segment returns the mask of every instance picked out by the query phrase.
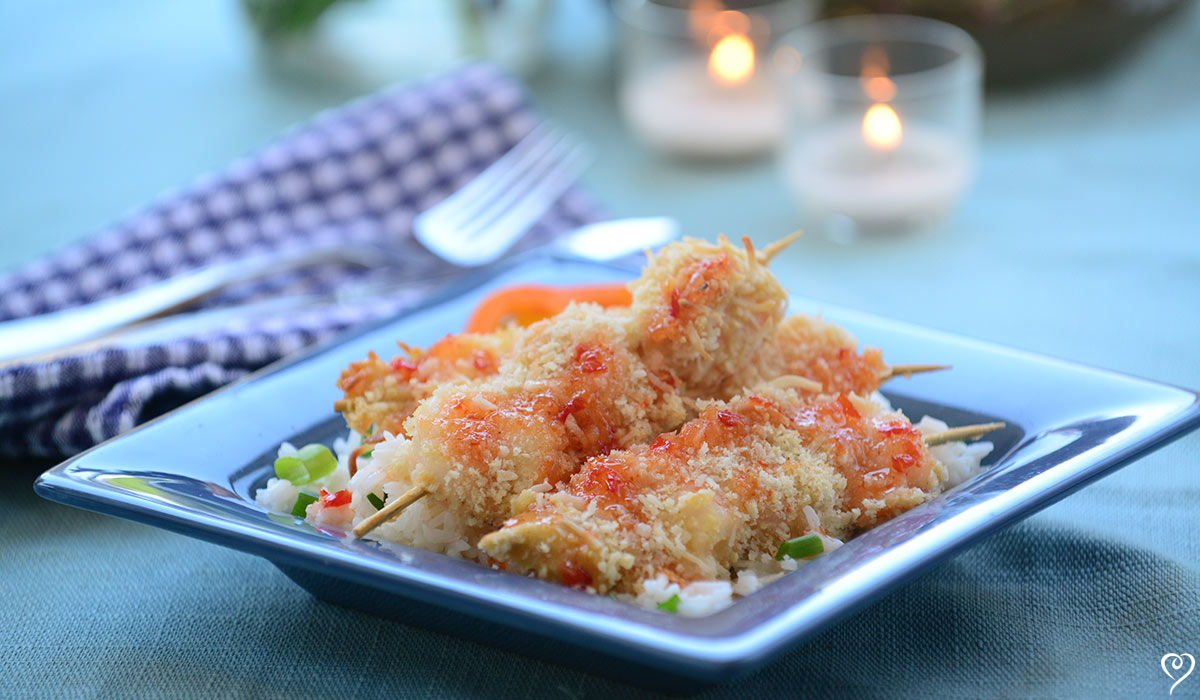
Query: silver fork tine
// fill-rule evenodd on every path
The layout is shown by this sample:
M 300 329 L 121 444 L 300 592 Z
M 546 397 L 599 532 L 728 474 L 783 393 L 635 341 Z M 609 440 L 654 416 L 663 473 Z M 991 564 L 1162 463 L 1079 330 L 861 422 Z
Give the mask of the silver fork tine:
M 562 136 L 537 160 L 511 182 L 506 190 L 488 204 L 486 208 L 481 207 L 468 222 L 463 224 L 462 235 L 467 239 L 477 238 L 494 220 L 499 218 L 509 209 L 521 202 L 532 190 L 549 177 L 550 173 L 579 146 L 571 137 Z
M 484 231 L 484 235 L 476 238 L 471 243 L 485 249 L 506 248 L 539 219 L 562 193 L 566 191 L 587 166 L 589 159 L 585 147 L 578 145 L 527 192 L 526 196 L 511 206 Z
M 557 135 L 552 128 L 540 124 L 494 163 L 460 189 L 446 198 L 427 213 L 428 217 L 438 221 L 440 225 L 457 226 L 471 218 L 478 209 L 507 188 L 509 184 L 552 144 Z
M 473 266 L 489 263 L 500 257 L 553 203 L 577 179 L 585 164 L 584 151 L 573 137 L 546 126 L 535 128 L 497 161 L 460 190 L 418 216 L 414 224 L 414 232 L 419 242 L 436 255 L 455 264 Z
M 569 139 L 559 132 L 555 132 L 547 139 L 539 143 L 536 151 L 528 152 L 519 167 L 515 167 L 509 172 L 505 182 L 489 193 L 490 198 L 478 201 L 472 209 L 463 217 L 454 225 L 464 238 L 469 238 L 467 231 L 478 227 L 478 222 L 494 217 L 493 213 L 503 209 L 540 177 L 540 173 L 562 158 L 569 143 Z

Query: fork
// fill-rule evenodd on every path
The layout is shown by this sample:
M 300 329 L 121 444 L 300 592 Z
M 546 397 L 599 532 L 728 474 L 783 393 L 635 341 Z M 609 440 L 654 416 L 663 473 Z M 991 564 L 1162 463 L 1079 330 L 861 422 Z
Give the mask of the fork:
M 582 172 L 588 160 L 583 146 L 571 136 L 540 125 L 468 184 L 414 219 L 414 234 L 418 241 L 440 258 L 460 267 L 475 267 L 496 261 L 541 217 Z M 130 324 L 170 313 L 230 286 L 321 263 L 344 262 L 373 268 L 395 262 L 397 256 L 376 246 L 335 242 L 303 247 L 293 247 L 204 267 L 95 302 L 27 318 L 0 322 L 0 359 L 28 356 L 96 338 Z
M 414 222 L 414 235 L 419 242 L 443 260 L 465 267 L 474 267 L 494 262 L 538 220 L 581 174 L 589 159 L 585 147 L 572 137 L 545 126 L 539 126 L 485 171 L 434 207 L 419 215 Z

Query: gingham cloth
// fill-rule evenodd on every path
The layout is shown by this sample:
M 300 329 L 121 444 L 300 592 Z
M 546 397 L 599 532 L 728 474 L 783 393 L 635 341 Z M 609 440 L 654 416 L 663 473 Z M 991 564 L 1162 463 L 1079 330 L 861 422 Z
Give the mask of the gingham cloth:
M 410 235 L 414 216 L 456 190 L 527 134 L 541 120 L 518 84 L 492 66 L 475 63 L 421 83 L 384 92 L 328 112 L 291 131 L 257 153 L 158 201 L 80 244 L 34 262 L 0 280 L 0 320 L 24 317 L 93 301 L 211 263 L 288 246 L 302 246 L 334 239 L 390 245 L 407 252 L 402 265 L 373 273 L 334 263 L 227 290 L 206 305 L 227 305 L 273 295 L 329 291 L 340 284 L 372 275 L 423 277 L 441 262 L 419 248 Z M 41 362 L 0 365 L 0 454 L 58 456 L 74 454 L 266 364 L 351 327 L 420 302 L 421 293 L 412 291 L 329 306 L 322 311 L 263 318 L 157 345 L 98 351 Z M 570 189 L 516 247 L 527 247 L 599 217 L 595 203 L 579 189 Z

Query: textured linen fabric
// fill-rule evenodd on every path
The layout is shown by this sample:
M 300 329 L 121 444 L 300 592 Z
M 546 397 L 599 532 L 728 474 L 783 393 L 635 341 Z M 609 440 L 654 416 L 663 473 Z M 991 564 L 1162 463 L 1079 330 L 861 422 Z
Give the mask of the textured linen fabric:
M 328 293 L 351 282 L 360 285 L 426 278 L 454 268 L 421 249 L 412 239 L 412 218 L 462 186 L 521 139 L 540 121 L 519 85 L 494 67 L 477 63 L 411 86 L 393 89 L 322 114 L 258 152 L 159 201 L 78 244 L 28 265 L 0 279 L 0 321 L 54 311 L 101 299 L 210 264 L 278 250 L 333 245 L 371 245 L 398 250 L 396 262 L 369 272 L 346 264 L 323 264 L 232 287 L 203 301 L 199 307 L 219 307 L 282 295 Z M 424 289 L 401 290 L 326 306 L 318 311 L 265 314 L 173 341 L 0 365 L 0 455 L 69 455 L 108 439 L 163 411 L 355 325 L 421 302 Z M 595 206 L 579 190 L 566 193 L 515 248 L 526 248 L 596 217 Z
M 1193 89 L 1200 8 L 1195 4 L 1123 61 L 1087 78 L 988 97 L 979 179 L 944 232 L 841 249 L 807 235 L 771 265 L 793 292 L 887 317 L 1200 389 L 1200 234 L 1200 129 L 1200 92 Z M 266 561 L 189 538 L 44 501 L 28 488 L 42 466 L 9 461 L 0 517 L 0 697 L 563 698 L 650 697 L 627 685 L 314 601 Z M 1158 664 L 1166 652 L 1200 654 L 1200 434 L 1192 434 L 1063 499 L 1025 522 L 976 544 L 739 682 L 705 691 L 700 698 L 1200 698 L 1200 668 L 1174 690 Z M 53 16 L 37 2 L 0 27 L 0 64 L 23 68 L 0 72 L 3 129 L 0 174 L 10 198 L 0 210 L 1 230 L 79 231 L 108 206 L 200 170 L 201 159 L 175 132 L 206 134 L 205 150 L 238 154 L 314 108 L 317 96 L 283 91 L 259 73 L 233 37 L 239 22 L 234 3 L 142 3 L 81 5 L 69 16 Z M 706 167 L 664 162 L 631 141 L 614 106 L 601 20 L 602 4 L 581 0 L 554 34 L 553 68 L 530 85 L 546 116 L 584 135 L 600 155 L 588 185 L 620 214 L 671 214 L 698 235 L 752 233 L 760 244 L 792 230 L 797 219 L 773 163 Z M 147 147 L 125 149 L 140 166 L 116 181 L 96 174 L 119 153 L 95 131 L 119 132 L 133 121 Z M 86 119 L 60 116 L 62 92 L 88 97 Z M 188 117 L 192 99 L 245 115 L 222 122 L 205 113 Z M 86 92 L 93 72 L 71 67 L 101 63 L 109 68 L 105 93 Z M 0 249 L 0 265 L 21 261 L 19 243 Z M 67 185 L 72 207 L 42 205 Z M 1032 401 L 1054 386 L 1026 386 Z M 161 125 L 163 111 L 182 120 L 170 128 Z M 170 67 L 161 73 L 138 68 L 157 62 Z M 167 97 L 184 107 L 163 109 Z

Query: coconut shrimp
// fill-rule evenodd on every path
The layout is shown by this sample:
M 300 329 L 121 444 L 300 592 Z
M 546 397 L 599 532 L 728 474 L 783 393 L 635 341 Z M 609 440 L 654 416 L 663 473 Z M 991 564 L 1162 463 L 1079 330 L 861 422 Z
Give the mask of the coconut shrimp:
M 556 317 L 536 323 L 523 332 L 496 375 L 469 383 L 447 384 L 434 389 L 405 422 L 403 435 L 381 444 L 350 484 L 352 491 L 381 485 L 389 498 L 419 485 L 425 489 L 424 507 L 429 511 L 453 510 L 464 537 L 474 538 L 495 528 L 511 514 L 511 496 L 538 484 L 553 485 L 567 480 L 588 458 L 651 440 L 660 433 L 675 428 L 687 418 L 684 407 L 671 382 L 649 370 L 631 349 L 624 317 L 589 304 L 571 306 Z M 360 501 L 358 511 L 343 511 L 341 519 L 372 514 L 374 508 Z M 338 520 L 333 513 L 321 513 L 323 521 L 332 525 Z
M 687 395 L 710 398 L 715 383 L 728 383 L 723 377 L 713 381 L 711 369 L 722 368 L 729 376 L 744 353 L 770 339 L 787 303 L 783 289 L 756 257 L 722 239 L 717 246 L 692 239 L 669 245 L 650 261 L 642 276 L 630 284 L 634 299 L 630 314 L 614 310 L 630 327 L 630 338 L 647 365 L 679 377 Z M 373 429 L 402 434 L 404 422 L 420 402 L 440 383 L 483 378 L 494 375 L 524 329 L 509 326 L 492 333 L 448 335 L 425 351 L 404 347 L 406 354 L 385 362 L 372 351 L 367 359 L 350 364 L 337 383 L 346 396 L 335 403 L 335 410 L 343 413 L 350 427 L 364 436 Z
M 350 428 L 362 435 L 404 432 L 403 424 L 421 400 L 428 396 L 438 385 L 458 381 L 468 381 L 496 374 L 503 357 L 512 349 L 516 334 L 513 329 L 505 328 L 492 333 L 448 335 L 425 350 L 401 345 L 405 353 L 385 362 L 372 350 L 364 360 L 352 363 L 339 377 L 338 386 L 344 393 L 344 398 L 335 402 L 334 409 L 343 414 Z
M 846 330 L 817 316 L 803 315 L 784 316 L 788 296 L 765 264 L 774 251 L 755 254 L 747 241 L 745 253 L 722 237 L 717 245 L 691 239 L 664 248 L 639 279 L 632 283 L 634 330 L 641 354 L 649 366 L 666 367 L 679 379 L 683 396 L 698 399 L 728 399 L 750 387 L 789 374 L 821 383 L 825 393 L 872 394 L 892 373 L 877 348 L 858 349 L 858 341 Z M 772 249 L 788 244 L 786 239 Z
M 689 239 L 665 248 L 631 286 L 635 297 L 630 315 L 630 335 L 647 365 L 680 381 L 682 396 L 694 398 L 727 398 L 743 388 L 787 374 L 809 378 L 822 384 L 827 392 L 848 391 L 866 395 L 875 390 L 888 369 L 878 350 L 857 351 L 857 341 L 842 328 L 811 316 L 794 316 L 778 321 L 787 302 L 782 289 L 753 252 L 748 253 L 723 239 L 717 246 Z M 385 362 L 372 352 L 367 359 L 350 364 L 338 382 L 345 395 L 334 407 L 344 414 L 350 427 L 375 443 L 382 432 L 404 433 L 404 422 L 419 403 L 440 383 L 474 380 L 493 375 L 523 329 L 508 327 L 492 333 L 449 335 L 425 351 L 405 347 L 407 354 Z M 743 361 L 748 352 L 755 352 L 753 361 Z
M 774 551 L 783 541 L 812 531 L 813 520 L 806 511 L 815 511 L 821 534 L 841 538 L 884 521 L 931 498 L 946 479 L 946 470 L 928 451 L 919 432 L 904 416 L 853 395 L 841 394 L 813 401 L 789 391 L 768 388 L 726 403 L 713 402 L 677 432 L 661 436 L 648 445 L 593 458 L 563 488 L 553 493 L 526 492 L 518 500 L 526 510 L 483 538 L 479 547 L 507 568 L 596 592 L 638 593 L 643 582 L 665 573 L 675 583 L 729 578 L 730 567 L 754 554 Z
M 761 374 L 760 381 L 769 381 L 778 375 L 798 375 L 820 383 L 825 394 L 854 393 L 866 396 L 877 390 L 884 379 L 890 375 L 890 370 L 878 349 L 866 348 L 859 352 L 857 339 L 843 328 L 818 317 L 806 315 L 792 315 L 779 324 L 774 342 L 766 346 L 754 366 Z M 756 382 L 748 381 L 745 386 L 753 386 Z
M 748 360 L 773 340 L 787 305 L 787 294 L 745 238 L 745 249 L 737 248 L 722 236 L 716 245 L 690 238 L 667 246 L 651 259 L 641 277 L 630 285 L 633 299 L 631 332 L 637 351 L 649 367 L 668 370 L 677 378 L 683 396 L 703 399 L 729 398 L 745 387 L 744 370 Z
M 370 471 L 351 486 L 382 485 L 389 499 L 417 488 L 426 502 L 454 510 L 462 530 L 479 534 L 495 529 L 512 513 L 512 497 L 539 484 L 549 489 L 569 479 L 588 458 L 644 442 L 680 426 L 689 416 L 684 397 L 703 396 L 730 378 L 739 355 L 755 344 L 746 339 L 773 336 L 785 300 L 782 290 L 750 248 L 739 249 L 724 241 L 715 246 L 691 240 L 671 245 L 652 258 L 643 277 L 632 285 L 634 301 L 630 309 L 605 309 L 592 305 L 572 305 L 564 312 L 518 332 L 514 346 L 494 376 L 436 388 L 404 422 L 395 444 L 373 448 Z M 699 366 L 724 373 L 716 384 Z M 374 515 L 373 509 L 364 505 L 354 518 Z M 327 524 L 344 524 L 348 511 Z M 394 527 L 383 535 L 400 535 Z

